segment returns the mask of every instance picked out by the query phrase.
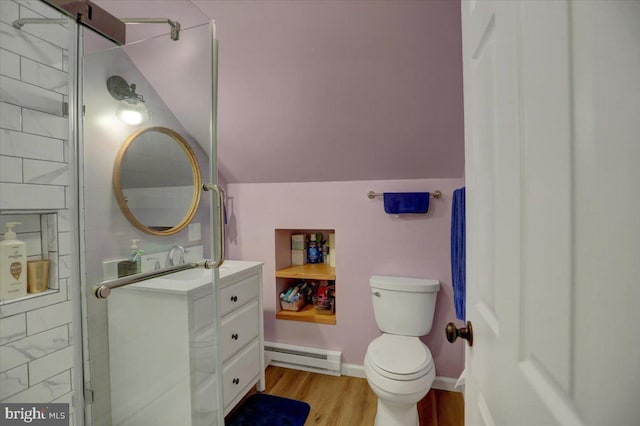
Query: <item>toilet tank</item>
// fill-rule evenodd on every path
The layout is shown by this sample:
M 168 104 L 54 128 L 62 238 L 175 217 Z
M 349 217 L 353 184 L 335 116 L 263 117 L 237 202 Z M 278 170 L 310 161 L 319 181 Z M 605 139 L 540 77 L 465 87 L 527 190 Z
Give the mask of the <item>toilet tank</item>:
M 385 333 L 409 336 L 422 336 L 427 334 L 431 331 L 435 310 L 435 305 L 440 282 L 436 280 L 413 278 L 385 276 L 372 276 L 370 280 L 373 308 L 376 321 L 380 330 Z

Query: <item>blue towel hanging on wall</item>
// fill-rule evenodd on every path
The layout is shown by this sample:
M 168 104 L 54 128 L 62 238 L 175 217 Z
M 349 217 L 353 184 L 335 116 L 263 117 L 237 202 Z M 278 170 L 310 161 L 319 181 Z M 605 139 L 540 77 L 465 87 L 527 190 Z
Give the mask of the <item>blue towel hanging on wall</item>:
M 387 214 L 421 213 L 426 213 L 428 209 L 430 196 L 429 192 L 409 192 L 397 193 L 386 192 L 383 194 L 384 202 L 384 209 Z
M 452 282 L 454 293 L 454 302 L 456 313 L 456 317 L 461 320 L 465 321 L 466 317 L 466 308 L 465 304 L 466 292 L 466 255 L 465 232 L 465 187 L 454 190 L 453 195 L 451 223 L 451 260 Z

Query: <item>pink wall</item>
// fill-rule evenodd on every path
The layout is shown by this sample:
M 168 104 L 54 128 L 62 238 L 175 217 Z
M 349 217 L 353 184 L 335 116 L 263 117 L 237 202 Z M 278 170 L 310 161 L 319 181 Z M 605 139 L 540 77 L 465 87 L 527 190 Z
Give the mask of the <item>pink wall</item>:
M 219 44 L 219 153 L 221 171 L 231 183 L 342 181 L 380 179 L 451 178 L 463 176 L 464 157 L 460 1 L 289 1 L 285 0 L 251 1 L 204 0 L 193 2 L 216 22 Z M 308 159 L 323 167 L 309 167 Z
M 203 22 L 201 12 L 215 21 L 219 40 L 218 143 L 219 168 L 227 181 L 236 183 L 337 181 L 383 179 L 450 178 L 463 177 L 463 116 L 460 1 L 342 1 L 234 0 L 152 1 L 144 0 L 99 0 L 98 4 L 119 17 L 169 16 L 182 22 L 183 28 Z M 155 89 L 189 133 L 199 140 L 208 132 L 208 118 L 201 104 L 189 100 L 198 98 L 204 89 L 185 77 L 180 84 L 155 84 Z M 148 80 L 155 83 L 188 69 L 190 73 L 207 69 L 188 62 L 189 44 L 182 40 L 177 43 L 179 51 L 161 65 L 142 69 Z M 168 31 L 164 25 L 129 25 L 126 32 L 134 39 Z M 160 50 L 148 49 L 164 55 L 169 47 L 164 44 Z M 307 159 L 312 159 L 323 167 L 310 167 Z
M 265 339 L 270 341 L 343 351 L 343 362 L 361 365 L 369 342 L 379 335 L 372 310 L 368 280 L 371 275 L 393 275 L 439 279 L 441 284 L 432 332 L 423 339 L 433 354 L 438 376 L 456 377 L 462 372 L 464 361 L 464 345 L 450 344 L 445 340 L 444 329 L 447 322 L 455 320 L 452 296 L 449 251 L 449 240 L 452 191 L 464 184 L 463 179 L 420 179 L 415 180 L 256 184 L 228 184 L 228 258 L 260 261 L 264 262 Z M 336 229 L 337 322 L 335 326 L 276 320 L 274 232 L 276 228 L 293 229 Z M 398 218 L 386 215 L 380 198 L 369 200 L 366 195 L 368 191 L 431 191 L 440 189 L 444 196 L 439 200 L 432 200 L 427 215 L 409 215 Z

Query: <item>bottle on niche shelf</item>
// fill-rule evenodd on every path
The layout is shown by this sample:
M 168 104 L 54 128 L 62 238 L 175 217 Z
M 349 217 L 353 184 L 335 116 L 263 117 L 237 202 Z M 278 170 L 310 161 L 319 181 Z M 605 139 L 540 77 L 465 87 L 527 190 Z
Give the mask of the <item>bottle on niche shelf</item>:
M 316 234 L 310 234 L 309 246 L 307 250 L 307 257 L 308 263 L 315 264 L 320 263 L 322 260 L 321 252 L 319 250 L 317 246 L 316 238 Z
M 26 296 L 27 292 L 26 244 L 25 242 L 17 239 L 15 232 L 12 231 L 14 227 L 21 224 L 20 222 L 10 222 L 6 224 L 7 231 L 4 235 L 4 240 L 0 241 L 0 300 L 8 300 Z

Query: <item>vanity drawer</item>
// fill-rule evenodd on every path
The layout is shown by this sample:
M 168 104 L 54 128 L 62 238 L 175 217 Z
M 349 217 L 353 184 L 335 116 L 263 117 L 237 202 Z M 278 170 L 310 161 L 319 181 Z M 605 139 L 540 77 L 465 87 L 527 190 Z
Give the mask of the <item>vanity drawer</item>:
M 259 291 L 259 284 L 257 276 L 255 275 L 223 288 L 220 291 L 220 315 L 223 316 L 237 308 L 258 297 Z
M 221 324 L 221 335 L 219 341 L 221 357 L 223 362 L 232 356 L 259 334 L 259 315 L 258 302 L 254 301 L 224 318 Z
M 259 343 L 257 339 L 243 350 L 227 364 L 223 368 L 223 404 L 225 408 L 232 401 L 249 385 L 252 384 L 252 380 L 258 376 L 260 372 L 260 364 Z

